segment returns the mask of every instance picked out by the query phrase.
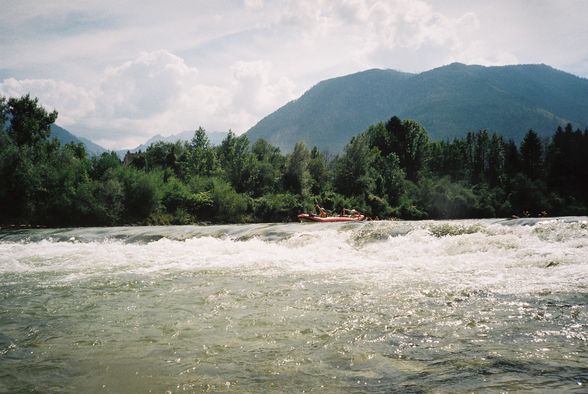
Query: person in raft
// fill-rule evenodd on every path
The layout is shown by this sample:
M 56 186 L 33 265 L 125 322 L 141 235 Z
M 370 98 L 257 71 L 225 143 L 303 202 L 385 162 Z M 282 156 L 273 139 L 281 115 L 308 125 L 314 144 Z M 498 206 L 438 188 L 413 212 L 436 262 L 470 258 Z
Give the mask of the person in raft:
M 348 210 L 350 209 L 343 208 L 343 216 L 360 216 L 361 214 L 360 212 L 354 209 Z
M 327 213 L 325 209 L 321 207 L 317 204 L 316 203 L 316 208 L 319 217 L 323 218 L 327 217 Z

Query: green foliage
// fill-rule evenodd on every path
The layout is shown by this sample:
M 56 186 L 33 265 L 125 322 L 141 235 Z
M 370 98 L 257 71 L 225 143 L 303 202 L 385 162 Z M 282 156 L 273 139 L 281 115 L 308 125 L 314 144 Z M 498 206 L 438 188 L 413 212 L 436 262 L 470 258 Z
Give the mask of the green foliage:
M 245 195 L 237 193 L 229 183 L 221 179 L 213 178 L 212 199 L 214 203 L 213 211 L 211 216 L 217 221 L 226 223 L 246 221 L 246 216 L 249 205 L 249 198 Z
M 457 183 L 453 183 L 446 177 L 438 179 L 427 179 L 422 181 L 418 186 L 418 205 L 422 207 L 427 213 L 429 218 L 434 219 L 467 218 L 472 216 L 472 208 L 477 205 L 476 197 L 472 190 Z
M 281 187 L 282 179 L 285 167 L 286 157 L 280 154 L 279 149 L 268 144 L 266 140 L 260 139 L 252 146 L 251 151 L 252 154 L 249 159 L 248 194 L 254 197 L 260 197 L 267 194 L 271 194 L 279 191 Z
M 90 174 L 92 178 L 97 180 L 101 179 L 106 178 L 114 171 L 115 171 L 121 167 L 121 163 L 118 157 L 115 152 L 110 152 L 108 153 L 104 153 L 99 156 L 92 157 L 91 162 L 91 170 Z
M 295 145 L 293 153 L 288 156 L 287 162 L 284 174 L 284 185 L 286 190 L 292 193 L 302 196 L 308 193 L 310 181 L 310 174 L 308 168 L 310 158 L 310 154 L 306 146 L 301 141 Z
M 103 178 L 97 182 L 93 182 L 91 192 L 95 199 L 94 204 L 90 218 L 87 223 L 82 223 L 89 225 L 114 225 L 123 223 L 122 216 L 124 209 L 124 191 L 122 182 L 114 176 L 115 172 L 113 171 L 108 173 L 109 176 Z
M 211 192 L 207 191 L 202 191 L 194 192 L 185 184 L 176 178 L 169 178 L 164 187 L 164 192 L 162 201 L 166 211 L 172 215 L 172 223 L 177 224 L 186 224 L 201 220 L 210 220 L 211 216 L 209 212 L 215 206 Z
M 89 176 L 90 162 L 86 155 L 82 145 L 76 145 L 68 144 L 49 155 L 46 159 L 46 165 L 41 168 L 40 176 L 41 184 L 35 196 L 36 202 L 35 222 L 44 222 L 51 225 L 66 225 L 78 222 L 86 222 L 91 213 L 92 208 L 94 204 Z
M 543 178 L 544 174 L 544 163 L 543 146 L 539 137 L 533 130 L 529 130 L 522 142 L 520 147 L 522 171 L 527 177 L 533 180 Z
M 368 215 L 373 217 L 384 218 L 388 218 L 393 216 L 394 211 L 386 199 L 373 194 L 369 194 L 366 199 L 367 208 L 363 212 Z
M 535 215 L 543 211 L 552 211 L 546 186 L 543 180 L 530 178 L 519 172 L 511 182 L 511 191 L 509 200 L 515 212 L 523 213 L 526 212 Z
M 19 198 L 15 176 L 21 159 L 19 156 L 19 149 L 13 141 L 4 131 L 0 131 L 0 218 L 3 218 L 5 223 L 16 220 L 14 219 L 20 215 L 15 206 Z
M 144 168 L 151 171 L 151 170 L 160 169 L 162 170 L 169 169 L 175 172 L 176 168 L 176 163 L 182 152 L 182 148 L 180 143 L 173 144 L 161 141 L 159 141 L 150 145 L 146 150 L 144 154 L 145 162 Z
M 119 171 L 118 177 L 121 182 L 124 194 L 124 202 L 123 221 L 126 223 L 144 223 L 151 215 L 156 213 L 160 206 L 163 192 L 163 184 L 162 173 L 159 171 L 147 172 L 130 167 L 125 167 Z
M 46 133 L 55 114 L 48 114 L 29 96 L 18 99 L 0 99 L 0 117 L 18 122 L 8 122 L 5 130 L 0 129 L 0 224 L 61 226 L 140 224 L 187 224 L 197 222 L 231 223 L 256 221 L 275 222 L 295 220 L 297 213 L 313 210 L 317 202 L 333 214 L 353 208 L 375 218 L 438 219 L 505 216 L 527 214 L 536 215 L 545 211 L 555 215 L 580 215 L 588 213 L 588 131 L 573 130 L 571 125 L 558 129 L 551 141 L 542 141 L 533 130 L 527 133 L 519 149 L 516 144 L 486 130 L 468 133 L 466 138 L 430 143 L 424 129 L 415 122 L 392 117 L 387 124 L 377 123 L 350 141 L 341 155 L 331 158 L 314 147 L 310 150 L 302 143 L 297 144 L 292 153 L 285 155 L 264 140 L 257 140 L 250 148 L 248 138 L 229 133 L 219 146 L 211 146 L 203 129 L 198 129 L 190 143 L 155 143 L 142 152 L 128 153 L 122 163 L 113 152 L 90 158 L 82 144 L 61 144 Z
M 17 145 L 32 145 L 40 141 L 46 140 L 49 137 L 51 124 L 55 122 L 57 115 L 56 111 L 49 113 L 42 107 L 38 103 L 38 98 L 31 99 L 28 94 L 20 98 L 9 98 L 7 106 L 7 110 L 10 115 L 9 119 L 10 123 L 7 131 Z
M 220 164 L 224 172 L 224 177 L 228 180 L 235 190 L 241 193 L 247 190 L 247 186 L 250 180 L 251 172 L 252 157 L 249 151 L 249 141 L 246 135 L 237 136 L 230 130 L 228 134 L 217 149 Z
M 147 160 L 145 155 L 146 154 L 140 151 L 135 153 L 128 151 L 127 152 L 123 160 L 123 164 L 126 166 L 131 166 L 137 169 L 143 170 L 147 169 Z
M 399 159 L 400 164 L 405 170 L 407 179 L 413 181 L 417 180 L 420 172 L 424 167 L 428 158 L 429 138 L 424 128 L 419 124 L 412 120 L 407 120 L 401 121 L 396 115 L 386 123 L 385 127 L 389 134 L 387 138 L 388 144 L 384 153 L 391 152 L 396 154 Z
M 401 166 L 397 155 L 393 152 L 384 157 L 378 154 L 375 158 L 373 166 L 375 170 L 373 172 L 376 185 L 376 194 L 386 200 L 390 205 L 397 205 L 401 196 L 404 192 L 406 183 L 405 180 L 405 173 Z
M 246 221 L 249 212 L 251 200 L 247 195 L 237 192 L 227 180 L 219 177 L 198 177 L 191 180 L 190 185 L 191 191 L 196 192 L 201 201 L 201 209 L 198 213 L 199 220 L 226 223 Z
M 290 194 L 285 193 L 281 194 L 269 194 L 255 200 L 254 203 L 254 216 L 258 221 L 265 222 L 286 222 L 290 221 L 300 213 L 304 211 L 303 204 L 297 196 Z
M 419 220 L 428 218 L 428 213 L 424 211 L 421 207 L 417 206 L 418 202 L 419 194 L 419 189 L 415 184 L 411 182 L 406 182 L 406 191 L 400 198 L 398 205 L 393 212 L 393 215 L 400 218 L 412 220 Z
M 318 195 L 327 189 L 329 182 L 329 172 L 327 160 L 324 154 L 320 152 L 316 146 L 311 149 L 308 165 L 308 171 L 310 179 L 310 193 L 314 195 Z
M 189 144 L 187 154 L 188 169 L 191 176 L 209 176 L 215 173 L 218 167 L 217 157 L 215 151 L 211 147 L 208 137 L 204 129 L 200 127 L 195 131 L 194 136 Z
M 570 123 L 564 129 L 558 128 L 547 150 L 546 161 L 547 181 L 550 189 L 560 191 L 563 196 L 567 196 L 575 201 L 588 201 L 588 163 L 586 159 L 588 150 L 588 131 L 582 132 L 578 129 L 574 131 Z M 570 205 L 576 205 L 576 203 L 570 201 Z
M 363 134 L 352 138 L 351 142 L 346 146 L 343 155 L 337 160 L 335 176 L 334 182 L 335 190 L 346 196 L 366 195 L 374 191 L 375 185 L 374 179 L 372 175 L 372 164 L 374 159 L 374 155 L 370 149 L 367 135 Z

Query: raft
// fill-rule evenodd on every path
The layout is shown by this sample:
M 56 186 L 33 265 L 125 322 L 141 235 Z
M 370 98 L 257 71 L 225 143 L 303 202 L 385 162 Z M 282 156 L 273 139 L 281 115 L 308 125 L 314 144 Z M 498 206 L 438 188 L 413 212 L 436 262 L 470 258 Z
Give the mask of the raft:
M 360 221 L 365 219 L 365 216 L 360 214 L 352 216 L 335 216 L 319 217 L 321 216 L 306 213 L 302 213 L 297 216 L 300 221 L 315 222 L 341 222 Z

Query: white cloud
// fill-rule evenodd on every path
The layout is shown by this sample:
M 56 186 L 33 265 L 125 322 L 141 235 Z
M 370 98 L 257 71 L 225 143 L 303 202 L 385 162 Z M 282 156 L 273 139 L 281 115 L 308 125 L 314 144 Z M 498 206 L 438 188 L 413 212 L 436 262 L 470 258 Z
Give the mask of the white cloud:
M 291 2 L 290 7 L 285 10 L 280 21 L 302 29 L 305 34 L 310 35 L 315 39 L 330 35 L 337 34 L 344 39 L 345 44 L 356 43 L 362 45 L 368 43 L 373 47 L 409 47 L 418 48 L 426 42 L 430 42 L 440 45 L 457 40 L 458 32 L 467 31 L 478 24 L 474 13 L 465 13 L 458 18 L 450 18 L 434 11 L 433 7 L 424 1 L 416 0 L 395 0 L 383 2 L 376 0 L 346 0 L 342 1 L 328 0 L 301 0 Z
M 455 0 L 218 0 L 177 0 L 172 7 L 162 1 L 58 0 L 47 2 L 23 0 L 5 3 L 0 19 L 0 59 L 0 94 L 19 95 L 30 92 L 48 106 L 59 110 L 59 123 L 82 135 L 114 148 L 141 142 L 155 133 L 173 133 L 201 125 L 210 130 L 233 130 L 241 132 L 321 80 L 376 67 L 418 72 L 455 61 L 493 65 L 513 63 L 545 63 L 588 77 L 588 25 L 584 23 L 588 2 L 573 0 L 524 2 L 471 0 L 467 2 Z
M 0 84 L 0 93 L 6 96 L 19 96 L 29 93 L 38 97 L 42 105 L 59 110 L 58 124 L 71 127 L 71 131 L 87 137 L 109 148 L 138 145 L 156 133 L 169 134 L 202 126 L 212 131 L 224 131 L 231 129 L 238 133 L 244 132 L 262 117 L 275 109 L 277 103 L 283 104 L 294 97 L 295 85 L 286 77 L 274 77 L 271 63 L 262 61 L 238 62 L 224 70 L 230 76 L 224 84 L 203 84 L 198 70 L 186 64 L 185 60 L 164 50 L 142 53 L 136 58 L 106 69 L 96 86 L 82 87 L 62 81 L 48 80 L 17 80 L 11 77 Z
M 91 93 L 85 89 L 63 81 L 44 79 L 31 79 L 17 80 L 13 78 L 9 78 L 0 83 L 0 94 L 7 97 L 20 97 L 28 94 L 39 99 L 40 103 L 49 110 L 57 109 L 59 113 L 59 123 L 64 126 L 72 125 L 95 111 L 95 104 Z
M 103 80 L 100 86 L 100 92 L 98 97 L 100 113 L 107 117 L 111 117 L 132 119 L 153 117 L 170 110 L 184 90 L 197 83 L 198 72 L 196 68 L 188 67 L 184 60 L 166 51 L 142 52 L 136 59 L 126 62 L 119 66 L 107 69 Z
M 276 80 L 272 80 L 272 65 L 268 62 L 259 60 L 248 62 L 240 61 L 233 65 L 231 69 L 233 76 L 233 87 L 234 94 L 233 103 L 235 107 L 247 110 L 253 113 L 261 113 L 272 110 L 276 103 L 285 103 L 295 97 L 295 87 L 294 83 L 284 76 Z
M 387 1 L 371 0 L 301 0 L 290 2 L 279 19 L 279 23 L 295 31 L 290 35 L 304 38 L 293 48 L 289 44 L 284 47 L 300 52 L 320 64 L 323 58 L 329 57 L 331 67 L 334 60 L 342 64 L 353 65 L 357 68 L 397 68 L 413 71 L 418 71 L 430 68 L 431 64 L 423 64 L 422 60 L 430 57 L 434 67 L 444 64 L 468 50 L 475 34 L 480 28 L 480 20 L 475 12 L 466 11 L 452 15 L 447 15 L 439 11 L 428 2 L 420 0 L 391 0 Z
M 201 126 L 213 131 L 232 129 L 238 133 L 245 131 L 269 111 L 273 110 L 276 102 L 284 102 L 293 97 L 293 83 L 285 78 L 271 79 L 271 64 L 262 61 L 250 62 L 238 62 L 224 71 L 228 74 L 232 71 L 232 78 L 225 83 L 215 85 L 203 83 L 196 68 L 188 66 L 183 59 L 166 51 L 161 50 L 153 52 L 140 54 L 137 58 L 106 70 L 96 98 L 97 106 L 96 118 L 89 120 L 93 128 L 99 129 L 99 123 L 105 119 L 113 132 L 138 130 L 137 138 L 145 138 L 157 133 L 168 134 Z
M 289 79 L 285 77 L 274 77 L 272 63 L 260 60 L 255 61 L 238 61 L 230 67 L 232 73 L 231 92 L 232 97 L 230 110 L 227 114 L 227 120 L 231 129 L 238 132 L 245 131 L 251 127 L 262 118 L 284 104 L 296 97 L 297 90 L 295 84 Z
M 244 5 L 246 9 L 255 10 L 259 10 L 263 8 L 264 4 L 263 5 L 263 0 L 244 0 Z

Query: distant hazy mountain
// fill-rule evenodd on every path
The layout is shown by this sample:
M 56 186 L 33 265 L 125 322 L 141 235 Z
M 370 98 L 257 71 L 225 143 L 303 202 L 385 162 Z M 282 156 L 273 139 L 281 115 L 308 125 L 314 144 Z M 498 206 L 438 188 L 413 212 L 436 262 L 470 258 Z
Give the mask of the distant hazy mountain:
M 134 148 L 130 149 L 124 149 L 116 151 L 117 155 L 122 159 L 128 151 L 134 153 L 140 151 L 144 151 L 152 144 L 159 141 L 168 142 L 174 143 L 178 141 L 190 141 L 194 135 L 195 131 L 193 130 L 188 130 L 169 136 L 163 136 L 158 134 L 152 137 L 144 143 Z M 227 136 L 228 132 L 206 132 L 211 144 L 213 145 L 217 145 L 221 143 L 223 139 Z
M 51 137 L 58 139 L 62 144 L 72 143 L 80 143 L 84 144 L 87 152 L 91 155 L 99 155 L 107 151 L 106 149 L 96 144 L 90 140 L 80 136 L 76 136 L 67 130 L 55 124 L 52 124 L 50 129 L 51 133 Z
M 401 73 L 397 71 L 375 69 L 320 82 L 299 98 L 287 104 L 263 119 L 247 132 L 251 142 L 261 137 L 289 152 L 298 141 L 334 152 L 340 151 L 349 140 L 372 124 L 386 120 L 395 115 L 416 120 L 426 128 L 432 138 L 438 140 L 462 136 L 469 131 L 477 131 L 484 128 L 519 142 L 530 128 L 542 135 L 551 135 L 559 125 L 570 123 L 582 129 L 588 127 L 588 80 L 542 65 L 524 65 L 493 67 L 471 66 L 456 63 L 418 74 Z

